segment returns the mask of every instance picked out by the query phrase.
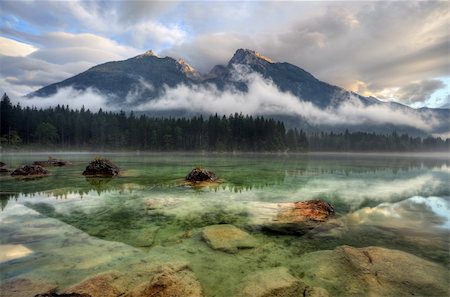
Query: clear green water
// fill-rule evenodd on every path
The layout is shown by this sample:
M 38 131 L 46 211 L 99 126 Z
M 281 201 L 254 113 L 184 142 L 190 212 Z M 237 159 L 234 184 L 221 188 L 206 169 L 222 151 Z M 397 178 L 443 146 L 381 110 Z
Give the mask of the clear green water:
M 0 222 L 1 247 L 5 254 L 26 248 L 28 252 L 5 259 L 0 263 L 1 280 L 18 276 L 30 276 L 53 280 L 63 287 L 100 272 L 113 269 L 125 272 L 132 278 L 138 279 L 141 272 L 162 263 L 175 261 L 188 262 L 203 287 L 206 296 L 234 296 L 239 289 L 237 285 L 242 278 L 255 270 L 280 266 L 287 267 L 294 276 L 301 277 L 302 271 L 297 259 L 305 253 L 333 248 L 344 244 L 356 247 L 378 246 L 402 250 L 443 265 L 449 265 L 450 161 L 447 154 L 411 155 L 366 155 L 360 154 L 272 155 L 144 154 L 104 154 L 122 169 L 122 175 L 111 179 L 86 179 L 81 173 L 88 162 L 98 154 L 65 153 L 50 155 L 74 162 L 72 166 L 50 169 L 51 176 L 33 180 L 15 179 L 7 175 L 0 176 L 1 205 Z M 335 206 L 336 214 L 331 227 L 301 236 L 283 235 L 263 232 L 252 224 L 255 206 L 271 202 L 289 202 L 316 199 L 325 200 Z M 232 224 L 248 231 L 258 240 L 258 247 L 230 254 L 210 249 L 201 238 L 202 227 L 222 223 Z M 183 177 L 193 168 L 200 165 L 212 170 L 225 181 L 220 186 L 197 189 L 182 186 Z M 1 160 L 12 168 L 37 160 L 45 160 L 49 154 L 2 154 Z

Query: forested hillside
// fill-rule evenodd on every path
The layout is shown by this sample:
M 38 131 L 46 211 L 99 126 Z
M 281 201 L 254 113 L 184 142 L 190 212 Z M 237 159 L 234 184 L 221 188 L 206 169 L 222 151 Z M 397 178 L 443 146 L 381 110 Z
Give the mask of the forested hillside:
M 389 135 L 379 135 L 371 133 L 359 132 L 335 134 L 331 133 L 316 133 L 307 135 L 303 130 L 287 129 L 282 122 L 261 117 L 245 116 L 241 114 L 226 116 L 213 115 L 206 118 L 201 117 L 183 118 L 156 118 L 143 115 L 137 117 L 133 113 L 97 111 L 93 112 L 84 109 L 74 110 L 65 105 L 45 109 L 23 108 L 19 105 L 13 105 L 5 94 L 0 103 L 1 118 L 0 132 L 2 148 L 35 147 L 57 149 L 138 150 L 159 151 L 196 151 L 200 150 L 215 151 L 267 151 L 271 152 L 290 151 L 412 151 L 448 150 L 449 140 L 430 137 L 424 139 L 393 133 Z

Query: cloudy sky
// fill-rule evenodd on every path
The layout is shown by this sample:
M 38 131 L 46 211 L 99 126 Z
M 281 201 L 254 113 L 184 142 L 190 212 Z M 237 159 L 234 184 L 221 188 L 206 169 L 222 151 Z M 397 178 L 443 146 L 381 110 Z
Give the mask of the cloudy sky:
M 276 61 L 286 61 L 303 68 L 322 80 L 367 95 L 372 95 L 384 100 L 397 101 L 415 107 L 449 107 L 450 72 L 449 1 L 378 1 L 350 2 L 346 1 L 260 2 L 215 2 L 171 1 L 167 2 L 125 1 L 2 1 L 0 6 L 0 87 L 13 97 L 22 96 L 45 85 L 59 81 L 81 72 L 94 65 L 108 61 L 125 59 L 152 49 L 162 56 L 182 57 L 201 72 L 208 72 L 214 65 L 227 63 L 237 48 L 247 48 L 256 50 Z

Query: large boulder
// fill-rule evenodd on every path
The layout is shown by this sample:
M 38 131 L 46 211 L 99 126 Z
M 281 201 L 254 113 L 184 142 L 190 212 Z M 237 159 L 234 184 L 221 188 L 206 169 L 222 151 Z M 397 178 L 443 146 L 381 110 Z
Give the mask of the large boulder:
M 309 284 L 321 286 L 327 289 L 332 296 L 449 296 L 449 272 L 445 267 L 405 252 L 378 247 L 355 248 L 348 246 L 342 246 L 332 250 L 326 250 L 305 254 L 300 259 L 301 274 L 305 275 L 302 279 Z
M 97 158 L 91 162 L 90 163 L 86 168 L 82 174 L 86 176 L 103 176 L 110 177 L 118 175 L 120 171 L 120 169 L 108 159 L 101 158 Z
M 15 297 L 28 297 L 37 295 L 41 293 L 45 294 L 54 292 L 57 287 L 55 284 L 49 283 L 45 281 L 31 279 L 29 278 L 14 278 L 6 281 L 2 281 L 0 285 L 0 296 Z
M 308 201 L 281 203 L 273 203 L 257 202 L 249 205 L 250 209 L 249 210 L 251 218 L 250 223 L 253 227 L 260 228 L 273 232 L 285 234 L 296 234 L 300 235 L 304 234 L 330 219 L 334 213 L 334 208 L 327 202 L 320 200 L 308 200 Z
M 63 290 L 63 294 L 74 294 L 87 295 L 93 297 L 115 297 L 119 296 L 124 293 L 124 290 L 114 283 L 121 277 L 121 274 L 115 271 L 108 271 L 110 272 L 105 272 L 86 279 L 81 282 Z
M 207 169 L 197 167 L 192 170 L 184 179 L 188 182 L 214 182 L 218 180 L 217 176 L 211 171 Z
M 244 278 L 242 283 L 242 287 L 238 296 L 241 297 L 297 297 L 301 296 L 308 297 L 329 297 L 328 293 L 325 289 L 318 287 L 310 287 L 291 275 L 286 267 L 278 267 L 256 272 Z
M 148 296 L 157 297 L 199 297 L 203 296 L 201 286 L 192 271 L 189 269 L 187 265 L 167 264 L 158 268 L 153 276 L 151 276 L 149 280 L 141 284 L 125 295 L 125 297 L 150 297 Z
M 13 176 L 17 176 L 34 177 L 45 176 L 49 175 L 49 171 L 42 167 L 43 166 L 35 165 L 24 165 L 14 170 L 11 174 Z
M 205 241 L 210 247 L 214 249 L 219 250 L 230 253 L 236 253 L 240 249 L 252 248 L 256 247 L 257 243 L 255 238 L 246 232 L 232 225 L 226 224 L 220 224 L 218 225 L 214 225 L 208 226 L 203 229 L 202 236 Z

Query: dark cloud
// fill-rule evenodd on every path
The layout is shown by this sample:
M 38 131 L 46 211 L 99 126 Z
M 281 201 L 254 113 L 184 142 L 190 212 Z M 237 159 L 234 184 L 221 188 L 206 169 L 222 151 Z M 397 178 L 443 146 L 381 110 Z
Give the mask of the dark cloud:
M 66 1 L 25 1 L 5 0 L 0 2 L 0 6 L 2 13 L 2 26 L 8 27 L 8 22 L 16 22 L 19 20 L 43 28 L 50 28 L 57 27 L 63 30 L 67 28 L 68 22 L 72 17 Z
M 54 65 L 41 60 L 23 57 L 12 57 L 0 55 L 0 63 L 2 66 L 0 69 L 0 74 L 8 81 L 15 84 L 20 84 L 34 86 L 38 86 L 52 83 L 68 75 L 69 73 L 60 69 L 56 70 Z
M 407 85 L 399 89 L 396 93 L 396 97 L 401 101 L 407 103 L 423 102 L 428 100 L 434 92 L 447 86 L 446 84 L 440 80 L 425 80 L 420 82 Z
M 21 1 L 0 1 L 1 10 L 4 16 L 0 22 L 0 34 L 33 45 L 39 49 L 28 58 L 45 62 L 54 66 L 45 68 L 46 72 L 62 73 L 58 66 L 79 61 L 91 66 L 96 63 L 130 57 L 142 51 L 153 49 L 164 55 L 183 58 L 202 72 L 208 72 L 214 65 L 227 63 L 237 48 L 255 49 L 276 61 L 285 61 L 298 65 L 321 79 L 348 89 L 384 98 L 402 100 L 391 96 L 398 90 L 415 83 L 448 76 L 450 39 L 448 24 L 450 19 L 448 5 L 446 1 L 403 1 L 331 2 L 171 2 L 145 1 Z M 34 29 L 23 33 L 24 24 Z M 9 74 L 8 81 L 14 80 Z
M 105 9 L 112 9 L 118 13 L 119 20 L 124 23 L 131 23 L 152 18 L 162 18 L 162 15 L 168 10 L 175 8 L 177 1 L 142 1 L 120 1 L 114 2 L 111 7 L 111 1 L 104 2 L 106 5 Z
M 250 48 L 261 52 L 276 61 L 286 61 L 297 65 L 312 73 L 319 78 L 346 88 L 362 91 L 367 95 L 381 96 L 381 92 L 389 88 L 397 88 L 418 81 L 447 75 L 450 64 L 449 56 L 450 37 L 447 28 L 449 17 L 447 4 L 443 2 L 367 2 L 359 4 L 341 2 L 325 7 L 308 15 L 299 14 L 299 18 L 286 25 L 284 21 L 281 28 L 276 26 L 269 32 L 262 31 L 255 34 L 247 34 L 245 28 L 239 33 L 227 32 L 202 34 L 163 52 L 172 55 L 186 57 L 192 65 L 202 71 L 207 71 L 215 64 L 227 62 L 236 48 Z M 300 11 L 305 3 L 295 3 L 297 10 L 292 9 L 292 13 Z

